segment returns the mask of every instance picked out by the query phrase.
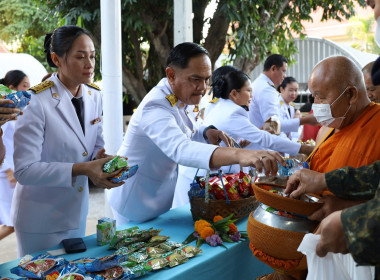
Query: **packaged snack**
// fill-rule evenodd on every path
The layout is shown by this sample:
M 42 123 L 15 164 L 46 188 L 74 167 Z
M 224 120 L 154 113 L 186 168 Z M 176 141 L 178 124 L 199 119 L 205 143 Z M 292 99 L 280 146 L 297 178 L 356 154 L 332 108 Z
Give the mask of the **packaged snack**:
M 42 254 L 33 258 L 29 261 L 11 269 L 11 273 L 15 274 L 22 277 L 42 279 L 49 275 L 54 274 L 58 274 L 59 275 L 63 267 L 69 263 L 63 257 L 58 257 Z
M 3 85 L 0 85 L 0 94 L 2 99 L 9 99 L 13 101 L 15 103 L 11 104 L 4 104 L 1 106 L 6 107 L 14 108 L 16 107 L 20 109 L 21 110 L 28 104 L 31 98 L 31 94 L 29 92 L 25 91 L 14 91 Z
M 132 261 L 139 263 L 141 263 L 148 259 L 149 255 L 141 252 L 135 252 L 130 254 L 129 253 L 128 258 L 131 262 Z
M 141 250 L 141 251 L 148 254 L 150 258 L 155 257 L 159 257 L 164 254 L 167 253 L 167 250 L 162 249 L 158 247 L 148 247 Z
M 117 231 L 114 237 L 111 241 L 108 249 L 118 249 L 122 247 L 126 247 L 133 243 L 140 242 L 144 242 L 150 239 L 150 238 L 159 234 L 161 230 L 160 229 L 156 229 L 150 228 L 151 229 L 141 230 L 136 227 L 134 228 L 120 231 Z M 151 245 L 146 245 L 149 246 Z
M 151 238 L 148 243 L 150 247 L 151 246 L 155 246 L 159 244 L 164 242 L 170 238 L 169 236 L 158 235 L 151 237 Z
M 128 260 L 124 262 L 119 265 L 123 267 L 125 266 L 129 268 L 133 267 L 137 265 L 138 265 L 138 263 L 134 261 L 132 261 Z
M 106 280 L 118 280 L 116 279 L 124 280 L 131 279 L 135 278 L 135 276 L 131 270 L 128 267 L 116 266 L 106 270 L 97 272 L 94 272 L 94 274 L 101 277 Z
M 168 265 L 169 265 L 169 261 L 165 258 L 159 257 L 161 258 L 151 258 L 145 261 L 144 264 L 147 265 L 152 266 L 150 267 L 154 270 L 157 270 L 162 268 Z
M 58 280 L 93 280 L 94 278 L 93 276 L 89 275 L 82 271 L 74 265 L 73 264 L 69 264 L 63 268 L 57 279 Z
M 184 244 L 169 240 L 166 241 L 162 243 L 157 246 L 158 247 L 167 251 L 171 251 L 172 250 L 183 246 Z
M 123 262 L 127 259 L 127 255 L 109 255 L 111 256 L 107 256 L 98 258 L 82 258 L 72 261 L 71 262 L 77 267 L 81 270 L 85 272 L 93 272 L 105 270 L 112 267 L 116 266 Z
M 116 156 L 111 160 L 104 164 L 103 169 L 104 172 L 111 173 L 121 168 L 127 167 L 128 166 L 127 161 L 125 158 L 121 158 L 120 156 Z
M 169 261 L 169 266 L 172 267 L 173 267 L 186 262 L 188 261 L 188 258 L 178 253 L 174 252 L 169 252 L 161 256 Z
M 97 229 L 97 245 L 102 246 L 110 243 L 111 240 L 114 236 L 116 232 L 116 220 L 108 218 L 103 218 L 98 220 Z
M 133 273 L 134 274 L 136 278 L 145 275 L 149 272 L 152 271 L 152 267 L 150 265 L 146 264 L 139 264 L 130 268 Z
M 199 248 L 189 245 L 185 245 L 183 246 L 178 248 L 174 250 L 174 251 L 179 253 L 184 256 L 188 258 L 192 257 L 202 252 L 203 251 Z
M 110 179 L 113 183 L 118 183 L 127 179 L 128 179 L 134 175 L 135 175 L 138 169 L 138 165 L 132 165 L 134 166 L 123 168 L 123 170 L 121 172 L 114 176 Z

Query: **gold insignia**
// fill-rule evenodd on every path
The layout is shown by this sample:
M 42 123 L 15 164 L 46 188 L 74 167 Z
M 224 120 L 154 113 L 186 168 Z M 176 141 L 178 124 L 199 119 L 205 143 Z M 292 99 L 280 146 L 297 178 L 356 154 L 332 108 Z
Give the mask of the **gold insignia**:
M 88 94 L 91 95 L 92 95 L 92 93 L 89 89 Z
M 171 94 L 165 97 L 170 103 L 173 108 L 178 102 L 178 98 L 173 94 Z
M 97 118 L 91 121 L 91 124 L 94 125 L 100 122 L 101 122 L 101 117 Z
M 216 104 L 214 103 L 218 102 L 219 98 L 214 98 L 208 103 L 211 103 Z
M 199 112 L 199 106 L 197 105 L 195 105 L 195 107 L 193 111 L 194 112 Z
M 280 103 L 282 107 L 284 105 L 284 101 L 281 100 Z
M 88 155 L 89 154 L 85 151 L 86 152 L 83 152 L 82 156 L 84 156 L 84 157 Z
M 99 91 L 101 91 L 101 90 L 96 84 L 92 83 L 88 83 L 87 86 L 88 86 L 95 89 Z
M 288 104 L 294 107 L 295 106 L 293 102 L 291 102 Z
M 59 95 L 56 93 L 52 93 L 52 96 L 57 99 L 58 97 L 59 99 Z
M 31 90 L 37 94 L 53 86 L 54 84 L 54 82 L 49 80 L 45 80 L 45 81 L 37 85 L 30 88 L 29 90 Z
M 268 82 L 267 81 L 268 85 L 269 85 L 275 89 L 276 89 L 277 92 L 277 90 L 276 87 Z

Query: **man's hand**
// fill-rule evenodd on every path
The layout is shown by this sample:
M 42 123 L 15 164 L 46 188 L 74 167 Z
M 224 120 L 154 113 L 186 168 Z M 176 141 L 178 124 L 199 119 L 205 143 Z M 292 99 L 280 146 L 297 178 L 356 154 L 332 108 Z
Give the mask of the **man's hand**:
M 324 173 L 321 173 L 307 169 L 301 169 L 289 177 L 285 191 L 286 194 L 290 194 L 290 197 L 297 198 L 306 193 L 314 193 L 322 191 L 326 188 L 326 184 L 325 177 Z
M 207 130 L 206 135 L 208 140 L 211 144 L 218 145 L 222 141 L 225 143 L 226 147 L 233 147 L 234 145 L 234 141 L 224 132 L 220 130 L 212 129 L 211 128 Z
M 243 140 L 245 139 L 241 140 L 240 139 L 239 143 L 238 143 L 241 148 L 245 148 L 246 147 L 250 144 L 251 144 L 251 142 L 247 140 Z
M 0 126 L 1 126 L 5 123 L 10 120 L 16 120 L 18 115 L 23 113 L 17 108 L 13 108 L 3 107 L 2 105 L 8 104 L 12 104 L 15 103 L 11 100 L 7 99 L 0 99 Z
M 266 176 L 270 175 L 275 176 L 278 170 L 278 166 L 277 161 L 282 165 L 286 164 L 285 163 L 279 152 L 260 150 L 243 150 L 239 149 L 239 164 L 244 167 L 245 166 L 254 166 L 261 173 L 264 167 Z
M 305 116 L 304 115 L 301 119 L 300 117 L 300 125 L 302 125 L 306 124 L 314 126 L 319 125 L 319 124 L 313 114 L 309 114 Z
M 336 211 L 342 210 L 365 202 L 366 201 L 354 201 L 341 199 L 334 196 L 328 195 L 323 197 L 318 201 L 325 204 L 318 210 L 308 217 L 311 220 L 315 220 L 320 221 L 332 213 Z
M 316 248 L 316 252 L 319 257 L 324 257 L 329 252 L 337 253 L 341 253 L 345 254 L 349 252 L 344 235 L 343 228 L 341 220 L 341 211 L 338 211 L 331 214 L 324 219 L 322 221 L 316 233 L 321 235 L 320 240 Z

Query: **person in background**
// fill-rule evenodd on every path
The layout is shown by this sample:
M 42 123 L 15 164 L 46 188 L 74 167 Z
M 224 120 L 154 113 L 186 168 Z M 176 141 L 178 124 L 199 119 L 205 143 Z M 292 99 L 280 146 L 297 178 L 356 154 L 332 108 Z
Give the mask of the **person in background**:
M 380 103 L 380 86 L 375 86 L 372 82 L 371 75 L 371 71 L 374 64 L 374 61 L 367 64 L 367 65 L 363 67 L 362 71 L 364 78 L 364 80 L 368 96 L 371 101 L 376 103 Z
M 321 238 L 317 246 L 316 251 L 320 257 L 324 257 L 328 252 L 339 253 L 351 253 L 355 261 L 360 265 L 375 265 L 375 279 L 379 279 L 380 275 L 380 246 L 378 238 L 380 229 L 380 160 L 371 164 L 357 168 L 347 167 L 340 168 L 326 173 L 321 173 L 306 169 L 298 171 L 289 178 L 285 191 L 288 194 L 292 197 L 297 198 L 303 194 L 321 192 L 327 187 L 337 198 L 367 202 L 353 207 L 338 211 L 332 213 L 322 220 L 321 224 L 316 234 L 321 234 Z
M 19 256 L 47 249 L 57 245 L 64 239 L 80 237 L 84 237 L 85 233 L 89 199 L 88 178 L 97 186 L 103 188 L 112 188 L 121 185 L 112 183 L 108 178 L 117 174 L 118 170 L 110 174 L 103 172 L 103 165 L 111 159 L 105 153 L 100 118 L 102 114 L 102 101 L 98 86 L 90 83 L 93 77 L 95 61 L 95 48 L 89 32 L 77 26 L 61 26 L 52 33 L 46 35 L 44 44 L 48 64 L 58 69 L 56 73 L 42 83 L 31 88 L 32 98 L 23 115 L 16 123 L 14 138 L 14 157 L 16 185 L 12 203 L 11 215 L 15 229 Z
M 296 113 L 296 109 L 293 101 L 297 98 L 298 94 L 299 85 L 295 78 L 289 76 L 284 79 L 277 89 L 280 94 L 279 98 L 282 114 L 282 119 L 289 120 L 296 118 L 295 113 Z M 303 128 L 301 125 L 296 132 L 287 132 L 286 135 L 291 141 L 295 135 L 298 141 L 298 131 Z
M 284 80 L 288 62 L 286 58 L 279 54 L 272 54 L 264 61 L 264 71 L 255 80 L 252 84 L 252 90 L 253 96 L 250 103 L 249 110 L 249 116 L 250 120 L 255 126 L 259 128 L 263 127 L 265 121 L 267 121 L 270 117 L 275 116 L 280 120 L 281 128 L 281 132 L 287 133 L 290 132 L 297 132 L 300 125 L 308 124 L 312 125 L 316 125 L 318 124 L 315 118 L 312 114 L 306 116 L 302 118 L 283 119 L 280 109 L 280 103 L 277 88 L 282 82 Z
M 189 111 L 188 105 L 198 105 L 201 98 L 206 92 L 209 79 L 211 75 L 211 62 L 206 49 L 194 43 L 187 42 L 175 46 L 169 54 L 167 61 L 166 78 L 162 79 L 144 98 L 131 118 L 123 143 L 118 152 L 119 155 L 128 156 L 128 162 L 133 165 L 139 163 L 139 168 L 136 174 L 126 182 L 122 188 L 116 188 L 109 191 L 108 198 L 118 225 L 133 221 L 140 222 L 152 219 L 168 211 L 172 204 L 177 178 L 178 164 L 197 168 L 212 169 L 227 165 L 239 163 L 244 166 L 256 166 L 260 171 L 264 164 L 266 173 L 272 172 L 273 174 L 277 172 L 277 161 L 283 164 L 283 160 L 278 153 L 265 151 L 245 151 L 230 147 L 234 143 L 224 132 L 208 127 L 195 128 L 188 115 Z M 218 145 L 222 140 L 228 147 L 219 147 Z M 214 145 L 206 144 L 204 140 L 207 140 Z
M 312 126 L 304 123 L 303 128 L 300 136 L 300 140 L 303 142 L 310 140 L 316 141 L 319 130 L 322 126 L 318 124 L 319 125 Z M 313 102 L 314 104 L 314 99 L 311 93 L 308 97 L 308 103 L 305 103 L 300 109 L 301 112 L 306 112 L 309 114 L 313 114 L 312 107 Z
M 5 123 L 2 127 L 3 135 L 2 139 L 6 150 L 6 152 L 3 164 L 0 168 L 0 240 L 5 237 L 14 232 L 14 228 L 10 216 L 11 204 L 16 181 L 14 177 L 14 172 L 13 153 L 14 149 L 13 138 L 15 125 L 15 121 Z M 30 86 L 29 79 L 25 73 L 19 70 L 13 70 L 8 72 L 7 72 L 4 78 L 0 79 L 0 83 L 15 91 L 26 91 Z

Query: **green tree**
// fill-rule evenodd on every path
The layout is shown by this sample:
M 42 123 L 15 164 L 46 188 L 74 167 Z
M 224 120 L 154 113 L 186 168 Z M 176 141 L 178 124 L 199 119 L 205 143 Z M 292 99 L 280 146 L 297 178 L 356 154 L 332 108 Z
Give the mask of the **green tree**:
M 16 43 L 17 47 L 17 52 L 27 53 L 32 55 L 43 64 L 48 71 L 52 71 L 46 62 L 46 56 L 43 45 L 45 36 L 46 33 L 50 32 L 56 28 L 58 24 L 58 18 L 51 13 L 46 6 L 40 6 L 33 0 L 2 0 L 0 7 L 0 39 L 8 43 Z
M 347 34 L 351 37 L 354 42 L 351 46 L 359 50 L 372 53 L 378 54 L 380 53 L 380 49 L 377 45 L 374 40 L 374 35 L 372 31 L 373 26 L 375 22 L 373 14 L 368 18 L 353 16 L 355 17 L 350 18 L 349 23 L 350 24 L 347 30 Z
M 279 52 L 290 58 L 297 52 L 293 38 L 294 34 L 303 37 L 302 20 L 311 20 L 310 13 L 319 8 L 324 11 L 321 20 L 334 19 L 341 20 L 354 15 L 354 3 L 358 2 L 362 7 L 366 5 L 365 0 L 332 0 L 328 1 L 324 0 L 218 0 L 216 10 L 212 18 L 207 18 L 204 11 L 211 0 L 193 0 L 193 34 L 194 42 L 201 43 L 209 52 L 213 66 L 223 50 L 229 54 L 229 60 L 249 74 L 256 65 L 272 52 Z M 123 85 L 135 98 L 138 103 L 152 87 L 165 75 L 166 59 L 169 52 L 173 45 L 173 0 L 121 0 L 122 10 L 122 44 L 123 66 Z M 81 17 L 84 27 L 90 30 L 96 38 L 95 42 L 98 47 L 101 41 L 100 28 L 100 1 L 86 0 L 35 0 L 42 6 L 46 6 L 54 13 L 58 13 L 67 24 L 76 24 Z M 207 37 L 203 38 L 202 32 L 205 22 L 210 24 Z

